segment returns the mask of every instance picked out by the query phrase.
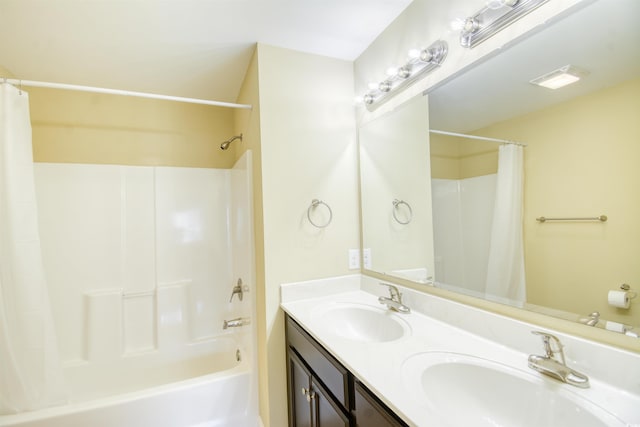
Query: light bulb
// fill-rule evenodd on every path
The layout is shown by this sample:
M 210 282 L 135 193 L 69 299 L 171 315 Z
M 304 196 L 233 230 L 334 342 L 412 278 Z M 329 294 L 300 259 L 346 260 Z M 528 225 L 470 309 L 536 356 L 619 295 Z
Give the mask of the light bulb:
M 391 89 L 391 83 L 387 81 L 384 81 L 379 84 L 378 89 L 382 92 L 389 92 Z
M 479 30 L 480 26 L 480 22 L 473 18 L 467 18 L 464 23 L 463 28 L 464 32 L 469 33 L 473 33 Z
M 398 69 L 394 67 L 389 67 L 386 71 L 387 76 L 391 77 L 396 75 L 398 71 Z
M 420 59 L 421 61 L 426 63 L 430 62 L 433 58 L 433 55 L 430 49 L 424 49 L 420 54 Z
M 398 75 L 400 78 L 405 79 L 411 76 L 411 70 L 407 67 L 409 66 L 404 66 L 406 67 L 401 67 L 398 71 Z
M 376 82 L 369 82 L 368 84 L 368 88 L 371 90 L 376 90 L 378 87 L 378 83 Z

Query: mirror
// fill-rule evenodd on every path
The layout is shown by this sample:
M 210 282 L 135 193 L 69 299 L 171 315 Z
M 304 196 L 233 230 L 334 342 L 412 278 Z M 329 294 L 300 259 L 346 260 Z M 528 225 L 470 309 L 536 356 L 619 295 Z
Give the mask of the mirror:
M 425 97 L 419 96 L 381 117 L 362 126 L 359 131 L 360 149 L 361 193 L 364 265 L 366 269 L 381 271 L 421 283 L 427 283 L 433 270 L 433 245 L 424 243 L 433 241 L 433 232 L 431 210 L 431 193 L 429 159 L 428 105 Z
M 428 93 L 428 119 L 393 119 L 416 108 L 416 100 L 361 127 L 361 157 L 363 249 L 371 251 L 370 263 L 365 269 L 425 283 L 455 291 L 585 323 L 592 311 L 601 313 L 597 327 L 617 327 L 614 322 L 635 327 L 630 331 L 640 333 L 640 296 L 632 300 L 628 309 L 609 304 L 609 291 L 619 291 L 622 284 L 628 284 L 634 292 L 640 291 L 640 197 L 634 187 L 640 180 L 640 125 L 640 51 L 637 47 L 640 31 L 634 20 L 640 13 L 640 3 L 634 0 L 604 1 L 588 2 L 500 51 L 496 55 L 445 82 Z M 518 300 L 487 291 L 487 247 L 491 241 L 499 143 L 434 134 L 425 142 L 425 128 L 526 143 L 523 151 L 522 240 L 526 297 Z M 529 81 L 570 63 L 584 74 L 580 81 L 556 90 L 536 86 Z M 390 218 L 392 199 L 412 201 L 413 221 L 433 221 L 433 231 L 408 230 L 412 223 L 402 228 Z M 536 221 L 538 217 L 563 218 L 595 218 L 606 214 L 607 221 Z M 370 129 L 377 127 L 396 137 L 391 141 L 375 143 Z M 404 135 L 413 132 L 422 136 L 424 144 L 430 147 L 430 160 L 424 158 L 424 148 Z M 419 211 L 428 208 L 414 197 L 433 197 L 432 214 Z M 422 188 L 422 174 L 433 177 L 428 189 Z M 396 177 L 396 173 L 413 174 L 413 179 Z M 386 200 L 375 205 L 371 200 L 378 196 Z M 411 162 L 425 160 L 422 166 Z

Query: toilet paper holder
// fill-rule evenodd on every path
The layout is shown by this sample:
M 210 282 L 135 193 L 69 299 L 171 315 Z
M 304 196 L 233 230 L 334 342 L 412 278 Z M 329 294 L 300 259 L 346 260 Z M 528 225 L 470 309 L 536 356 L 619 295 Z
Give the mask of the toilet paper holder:
M 620 289 L 622 290 L 630 293 L 629 298 L 632 299 L 636 298 L 638 295 L 639 294 L 635 291 L 632 291 L 629 284 L 623 283 L 624 284 L 620 285 Z

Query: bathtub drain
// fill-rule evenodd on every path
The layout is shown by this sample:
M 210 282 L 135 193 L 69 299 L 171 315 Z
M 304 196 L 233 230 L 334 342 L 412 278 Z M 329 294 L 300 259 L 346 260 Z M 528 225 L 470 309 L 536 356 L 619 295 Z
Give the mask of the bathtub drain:
M 237 349 L 236 352 L 236 359 L 237 361 L 241 361 L 241 354 L 239 349 Z

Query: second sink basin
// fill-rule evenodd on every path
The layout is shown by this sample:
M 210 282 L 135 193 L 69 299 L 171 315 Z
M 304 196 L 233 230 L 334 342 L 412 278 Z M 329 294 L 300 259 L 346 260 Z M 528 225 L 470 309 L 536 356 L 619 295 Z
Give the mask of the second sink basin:
M 386 309 L 362 304 L 343 304 L 338 303 L 320 307 L 313 311 L 312 317 L 319 322 L 320 327 L 327 332 L 345 339 L 364 342 L 386 342 L 398 340 L 410 333 L 410 327 L 400 316 Z
M 408 390 L 415 390 L 414 399 L 428 408 L 430 415 L 438 419 L 434 425 L 449 426 L 462 426 L 493 427 L 497 426 L 530 427 L 538 426 L 553 427 L 578 426 L 585 427 L 603 427 L 624 426 L 625 424 L 616 417 L 590 401 L 569 390 L 570 386 L 542 378 L 537 375 L 474 356 L 441 352 L 428 352 L 414 355 L 407 359 L 403 366 L 403 380 Z

